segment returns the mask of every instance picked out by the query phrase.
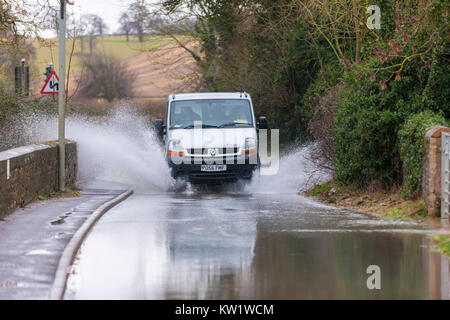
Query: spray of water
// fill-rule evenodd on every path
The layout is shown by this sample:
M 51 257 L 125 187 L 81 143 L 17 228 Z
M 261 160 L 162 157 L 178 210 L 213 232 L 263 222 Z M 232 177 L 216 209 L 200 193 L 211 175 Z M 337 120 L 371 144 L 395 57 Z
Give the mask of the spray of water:
M 261 173 L 251 184 L 247 190 L 254 192 L 275 193 L 289 193 L 303 191 L 311 187 L 315 184 L 330 179 L 330 173 L 318 168 L 311 160 L 310 154 L 316 151 L 314 144 L 304 145 L 292 149 L 283 156 L 280 159 L 279 171 L 274 175 L 264 175 L 265 170 L 261 167 Z
M 78 152 L 78 184 L 82 186 L 96 180 L 104 180 L 133 185 L 137 190 L 150 191 L 166 191 L 172 182 L 167 165 L 164 159 L 161 146 L 150 123 L 144 118 L 133 112 L 133 109 L 126 105 L 122 105 L 112 111 L 110 115 L 104 119 L 100 120 L 77 115 L 72 115 L 67 118 L 66 125 L 66 137 L 77 142 Z M 21 132 L 22 140 L 29 143 L 40 141 L 54 140 L 57 136 L 57 117 L 39 114 L 23 116 L 15 122 L 15 132 Z
M 169 169 L 164 158 L 161 144 L 156 136 L 152 126 L 147 119 L 134 112 L 132 107 L 128 105 L 121 105 L 116 108 L 106 117 L 100 120 L 78 115 L 72 115 L 68 117 L 66 127 L 66 137 L 77 142 L 78 150 L 78 184 L 82 186 L 96 180 L 105 180 L 133 185 L 138 192 L 156 192 L 173 190 L 174 182 L 170 176 Z M 280 193 L 295 193 L 308 187 L 317 182 L 328 178 L 328 174 L 320 170 L 310 161 L 308 155 L 314 151 L 314 145 L 310 145 L 293 149 L 280 159 L 279 172 L 275 175 L 259 175 L 248 185 L 243 189 L 247 192 Z M 27 114 L 16 119 L 13 126 L 14 130 L 9 133 L 11 136 L 20 134 L 21 141 L 25 143 L 32 143 L 40 141 L 54 140 L 57 136 L 57 117 L 41 114 Z M 242 191 L 242 185 L 228 185 L 221 191 L 230 192 Z M 203 190 L 188 185 L 184 192 L 190 193 Z

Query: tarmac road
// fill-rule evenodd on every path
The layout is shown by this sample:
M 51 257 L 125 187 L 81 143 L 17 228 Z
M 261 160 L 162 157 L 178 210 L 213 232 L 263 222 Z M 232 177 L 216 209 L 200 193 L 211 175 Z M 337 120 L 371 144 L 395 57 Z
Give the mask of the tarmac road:
M 208 192 L 198 190 L 181 193 L 136 194 L 107 213 L 91 231 L 80 251 L 68 283 L 65 299 L 352 299 L 448 299 L 448 261 L 433 250 L 429 236 L 438 231 L 416 223 L 379 220 L 356 213 L 324 206 L 294 193 L 260 192 L 230 192 L 213 190 Z M 369 290 L 367 286 L 367 268 L 372 265 L 379 266 L 381 274 L 381 289 Z
M 83 223 L 90 217 L 97 208 L 117 197 L 128 189 L 126 185 L 106 183 L 100 183 L 90 188 L 84 188 L 80 197 L 68 198 L 55 198 L 44 201 L 36 201 L 22 209 L 18 209 L 13 213 L 0 222 L 0 300 L 7 299 L 49 299 L 56 272 L 63 250 Z

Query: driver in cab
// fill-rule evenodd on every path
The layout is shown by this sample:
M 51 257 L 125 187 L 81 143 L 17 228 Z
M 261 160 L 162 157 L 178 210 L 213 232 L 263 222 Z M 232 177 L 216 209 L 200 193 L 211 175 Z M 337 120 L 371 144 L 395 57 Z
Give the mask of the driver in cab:
M 193 108 L 188 106 L 181 108 L 181 109 L 179 114 L 175 114 L 175 121 L 178 123 L 192 123 L 195 121 L 201 121 L 201 117 L 195 112 L 191 109 Z

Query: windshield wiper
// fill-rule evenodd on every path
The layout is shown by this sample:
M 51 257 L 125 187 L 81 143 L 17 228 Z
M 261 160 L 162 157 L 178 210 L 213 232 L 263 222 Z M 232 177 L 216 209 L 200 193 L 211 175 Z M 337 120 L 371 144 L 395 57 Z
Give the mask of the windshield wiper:
M 245 123 L 233 122 L 229 122 L 231 123 L 226 123 L 219 126 L 219 128 L 232 127 L 232 126 L 241 125 L 245 125 L 247 126 L 251 124 L 249 123 Z
M 202 128 L 219 128 L 219 127 L 214 125 L 202 124 Z M 196 127 L 193 123 L 192 125 L 189 125 L 182 128 L 184 129 L 192 129 Z

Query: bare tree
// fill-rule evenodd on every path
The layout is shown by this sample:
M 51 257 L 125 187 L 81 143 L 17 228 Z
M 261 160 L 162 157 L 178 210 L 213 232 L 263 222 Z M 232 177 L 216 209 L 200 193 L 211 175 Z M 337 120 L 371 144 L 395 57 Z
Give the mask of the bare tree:
M 49 25 L 46 26 L 44 22 L 53 20 L 43 14 L 50 7 L 48 0 L 37 0 L 33 3 L 26 0 L 0 0 L 0 75 L 1 87 L 10 88 L 13 75 L 11 71 L 13 67 L 19 65 L 21 58 L 25 58 L 29 62 L 34 54 L 35 50 L 28 38 L 34 38 L 41 41 L 40 34 L 42 30 L 48 29 Z
M 103 53 L 104 55 L 105 61 L 106 59 L 106 51 L 105 46 L 104 35 L 108 28 L 108 27 L 104 22 L 102 18 L 98 16 L 96 16 L 94 22 L 94 24 L 98 31 L 98 33 L 100 36 L 102 40 Z
M 125 33 L 126 37 L 126 41 L 129 42 L 129 37 L 130 31 L 131 33 L 133 29 L 133 25 L 130 17 L 128 13 L 127 12 L 123 12 L 120 17 L 119 20 L 120 26 L 121 24 L 120 31 L 121 31 Z
M 128 9 L 128 13 L 131 19 L 132 28 L 136 33 L 140 42 L 144 42 L 144 34 L 146 30 L 147 20 L 150 14 L 149 9 L 148 11 L 148 6 L 145 0 L 136 0 L 131 3 Z
M 81 18 L 79 24 L 79 35 L 80 47 L 81 55 L 84 56 L 84 48 L 85 50 L 84 42 L 87 32 L 88 26 L 87 21 Z
M 129 71 L 124 63 L 116 61 L 110 57 L 104 58 L 98 55 L 94 55 L 89 57 L 85 57 L 83 61 L 83 66 L 86 71 L 83 80 L 84 85 L 81 88 L 79 92 L 80 96 L 88 98 L 102 98 L 108 101 L 112 101 L 117 98 L 126 98 L 132 96 L 132 83 L 136 77 Z
M 26 0 L 0 0 L 0 45 L 14 45 L 15 41 L 31 36 L 38 37 L 39 33 L 42 29 L 42 19 L 38 18 L 41 16 L 41 7 L 48 7 L 48 0 L 37 0 L 38 7 L 35 3 L 31 3 Z
M 104 34 L 107 29 L 107 27 L 103 20 L 100 16 L 93 14 L 87 14 L 82 16 L 81 20 L 82 20 L 85 27 L 85 32 L 86 34 L 89 38 L 89 49 L 90 55 L 92 55 L 95 48 L 95 37 L 100 35 L 103 39 Z

